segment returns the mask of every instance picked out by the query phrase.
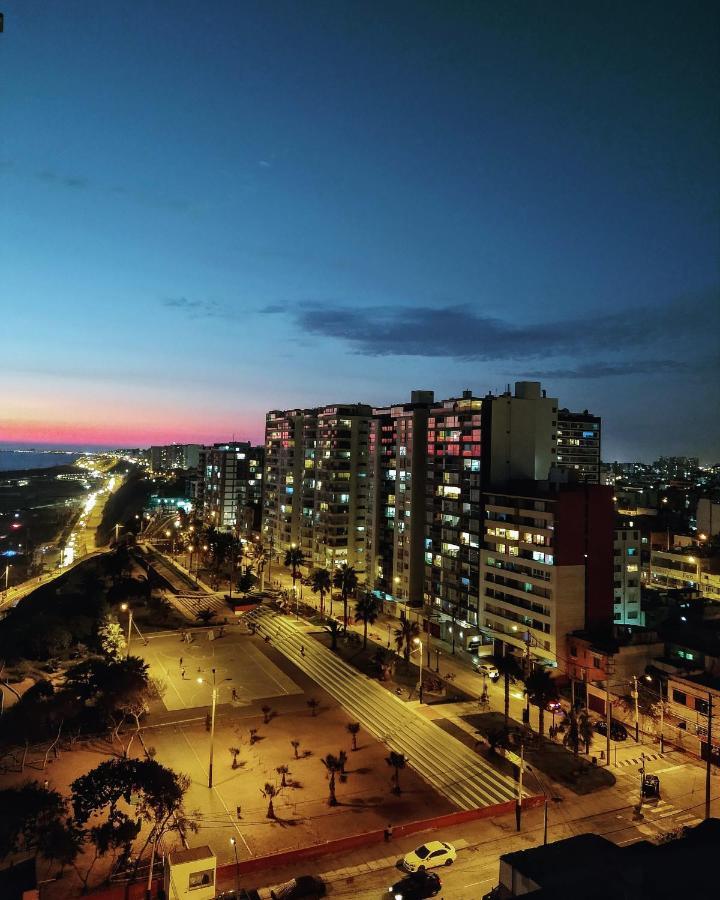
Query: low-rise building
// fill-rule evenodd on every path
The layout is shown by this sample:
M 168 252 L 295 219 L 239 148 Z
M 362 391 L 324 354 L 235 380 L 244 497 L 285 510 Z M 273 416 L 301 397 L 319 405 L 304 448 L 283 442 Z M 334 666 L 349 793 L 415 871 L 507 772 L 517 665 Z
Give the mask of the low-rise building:
M 703 759 L 707 759 L 709 743 L 708 730 L 709 717 L 712 716 L 715 724 L 720 713 L 720 676 L 704 672 L 699 674 L 687 675 L 673 674 L 668 676 L 667 689 L 669 724 L 677 729 L 678 741 L 683 749 Z M 711 740 L 712 746 L 712 760 L 716 765 L 720 765 L 720 729 L 713 723 Z

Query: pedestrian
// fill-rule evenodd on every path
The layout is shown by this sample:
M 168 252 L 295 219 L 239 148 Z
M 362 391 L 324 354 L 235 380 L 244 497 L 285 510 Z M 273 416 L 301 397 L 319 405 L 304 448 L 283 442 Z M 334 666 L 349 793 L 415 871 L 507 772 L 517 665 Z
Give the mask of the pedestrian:
M 232 699 L 233 701 L 237 701 L 238 697 L 236 688 L 232 688 Z
M 242 817 L 242 813 L 241 806 L 237 804 L 236 811 L 237 818 L 239 821 Z
M 384 832 L 385 842 L 389 842 L 392 838 L 393 834 L 393 826 L 389 823 L 387 827 Z
M 181 633 L 181 641 L 184 642 L 186 641 L 186 634 L 185 630 L 182 630 Z
M 304 659 L 305 655 L 305 650 L 304 645 L 301 645 L 300 652 L 301 655 Z
M 182 655 L 179 659 L 179 664 L 182 669 L 183 663 L 183 658 Z
M 185 667 L 181 667 L 181 679 L 185 680 L 186 671 Z

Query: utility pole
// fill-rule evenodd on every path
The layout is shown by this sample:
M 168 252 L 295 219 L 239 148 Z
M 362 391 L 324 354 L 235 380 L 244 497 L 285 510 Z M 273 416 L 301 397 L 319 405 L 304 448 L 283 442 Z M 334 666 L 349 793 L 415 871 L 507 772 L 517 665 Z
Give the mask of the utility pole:
M 710 819 L 711 788 L 712 746 L 712 693 L 708 690 L 708 707 L 707 742 L 706 776 L 705 779 L 705 819 Z
M 521 743 L 521 747 L 518 783 L 518 792 L 516 804 L 516 830 L 521 831 L 522 805 L 522 790 L 523 780 L 524 758 L 524 743 Z
M 638 812 L 641 812 L 643 803 L 644 794 L 645 772 L 646 771 L 645 764 L 645 756 L 644 751 L 641 755 L 641 760 L 642 760 L 640 772 L 641 776 L 640 785 L 640 790 Z
M 606 680 L 606 744 L 607 766 L 610 767 L 610 746 L 612 717 L 610 696 L 609 689 L 609 681 Z
M 633 684 L 632 697 L 634 701 L 634 711 L 635 737 L 636 743 L 639 743 L 639 697 L 637 676 L 633 674 Z

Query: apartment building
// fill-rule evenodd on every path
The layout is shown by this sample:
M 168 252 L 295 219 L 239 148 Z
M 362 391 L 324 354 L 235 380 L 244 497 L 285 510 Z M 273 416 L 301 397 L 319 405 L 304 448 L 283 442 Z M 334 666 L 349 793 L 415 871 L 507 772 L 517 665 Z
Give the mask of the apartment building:
M 642 540 L 640 530 L 633 521 L 620 519 L 616 521 L 614 532 L 614 566 L 613 579 L 614 601 L 614 620 L 615 624 L 645 625 L 641 605 L 641 562 Z
M 314 566 L 326 568 L 331 571 L 344 564 L 354 567 L 360 576 L 364 576 L 366 568 L 366 545 L 365 534 L 368 510 L 368 457 L 369 425 L 372 412 L 371 407 L 363 404 L 344 404 L 325 407 L 318 412 L 317 421 L 314 479 L 314 510 L 312 562 Z
M 668 675 L 667 687 L 668 707 L 668 724 L 674 728 L 674 740 L 684 749 L 706 760 L 709 747 L 708 730 L 709 713 L 713 716 L 712 738 L 712 758 L 715 765 L 720 765 L 720 731 L 715 723 L 720 712 L 720 678 L 708 672 L 699 672 L 695 674 L 682 675 L 678 674 Z
M 173 444 L 152 446 L 149 451 L 150 469 L 153 474 L 160 474 L 178 470 L 185 470 L 197 468 L 199 461 L 199 456 L 202 446 L 198 444 Z
M 503 485 L 518 479 L 547 479 L 555 467 L 557 411 L 557 399 L 547 397 L 539 382 L 516 382 L 514 393 L 477 397 L 467 390 L 461 397 L 444 401 L 430 410 L 427 429 L 427 457 L 425 561 L 425 603 L 427 615 L 435 621 L 435 631 L 445 639 L 454 639 L 468 648 L 484 639 L 480 614 L 480 551 L 483 541 L 483 490 L 492 485 Z
M 294 545 L 303 550 L 309 565 L 333 570 L 344 563 L 353 566 L 361 576 L 365 574 L 368 483 L 368 448 L 371 407 L 363 404 L 335 404 L 320 408 L 303 410 L 271 411 L 266 418 L 265 464 L 264 535 L 280 552 Z
M 274 410 L 267 413 L 265 435 L 265 467 L 263 509 L 263 535 L 268 544 L 279 549 L 287 549 L 293 544 L 299 545 L 303 495 L 302 490 L 305 468 L 304 427 L 315 418 L 317 411 L 294 409 L 285 411 Z
M 566 408 L 559 410 L 557 420 L 557 466 L 579 481 L 597 484 L 601 483 L 600 473 L 601 463 L 601 419 L 585 410 L 581 413 L 575 413 Z
M 423 603 L 427 443 L 427 421 L 434 398 L 433 391 L 412 391 L 410 403 L 374 410 L 369 426 L 369 445 L 368 521 L 366 531 L 368 580 L 381 595 L 417 606 Z
M 202 514 L 204 519 L 221 530 L 231 530 L 239 534 L 244 534 L 259 530 L 261 521 L 264 448 L 252 446 L 249 442 L 232 442 L 224 444 L 216 444 L 203 450 L 200 455 L 203 467 L 199 474 L 202 481 Z
M 522 490 L 488 491 L 485 496 L 483 545 L 481 552 L 481 590 L 479 615 L 481 630 L 495 641 L 497 653 L 506 645 L 545 664 L 565 668 L 565 638 L 571 632 L 582 630 L 605 630 L 613 624 L 613 505 L 611 488 L 599 485 L 549 484 L 545 487 L 531 484 Z

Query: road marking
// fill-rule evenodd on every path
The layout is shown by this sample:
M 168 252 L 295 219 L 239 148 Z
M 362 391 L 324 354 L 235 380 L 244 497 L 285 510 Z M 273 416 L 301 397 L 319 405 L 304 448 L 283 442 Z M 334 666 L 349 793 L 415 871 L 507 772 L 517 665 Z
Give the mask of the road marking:
M 656 770 L 654 770 L 653 774 L 661 774 L 669 772 L 680 769 L 687 768 L 685 767 L 692 764 L 686 762 L 685 764 L 681 764 L 668 767 Z
M 229 820 L 232 826 L 234 827 L 245 846 L 250 857 L 254 856 L 247 842 L 237 824 L 233 819 L 228 808 L 219 792 L 214 785 L 212 789 L 214 793 L 215 793 L 225 809 Z M 200 766 L 201 771 L 205 771 L 203 764 L 198 755 L 194 747 L 187 737 L 183 729 L 181 727 L 180 731 L 188 746 L 192 751 Z

